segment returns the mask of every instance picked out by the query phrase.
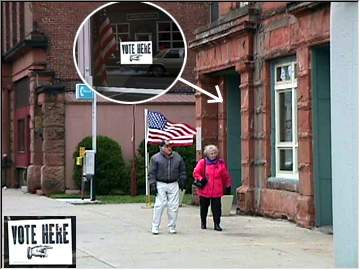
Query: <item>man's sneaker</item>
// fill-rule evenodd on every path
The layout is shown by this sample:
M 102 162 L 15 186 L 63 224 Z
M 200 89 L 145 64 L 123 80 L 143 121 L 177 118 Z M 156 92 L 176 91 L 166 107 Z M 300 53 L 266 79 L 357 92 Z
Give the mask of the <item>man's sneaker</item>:
M 159 234 L 159 229 L 157 228 L 152 228 L 152 234 L 156 235 Z
M 172 234 L 176 234 L 176 229 L 172 227 L 169 228 L 169 233 Z

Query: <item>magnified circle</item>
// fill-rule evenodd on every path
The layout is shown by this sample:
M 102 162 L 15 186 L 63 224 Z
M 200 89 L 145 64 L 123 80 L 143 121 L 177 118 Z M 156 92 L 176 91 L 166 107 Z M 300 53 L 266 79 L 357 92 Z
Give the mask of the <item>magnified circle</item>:
M 166 11 L 157 5 L 150 3 L 128 2 L 117 2 L 103 5 L 87 16 L 80 26 L 76 34 L 73 47 L 73 58 L 78 73 L 82 81 L 101 96 L 114 102 L 125 104 L 136 104 L 146 102 L 164 94 L 174 85 L 183 72 L 187 58 L 187 45 L 184 33 L 177 21 Z

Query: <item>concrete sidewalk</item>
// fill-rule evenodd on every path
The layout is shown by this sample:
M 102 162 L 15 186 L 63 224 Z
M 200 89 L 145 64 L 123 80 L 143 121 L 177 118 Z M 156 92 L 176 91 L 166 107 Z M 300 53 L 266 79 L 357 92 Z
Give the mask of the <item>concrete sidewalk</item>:
M 26 194 L 18 190 L 8 189 L 2 191 L 2 208 L 4 216 L 49 215 L 73 215 L 77 217 L 77 268 L 84 268 L 246 268 L 304 268 L 322 268 L 335 267 L 333 253 L 333 243 L 332 236 L 316 231 L 297 227 L 292 223 L 282 220 L 274 220 L 258 217 L 238 216 L 222 217 L 223 232 L 213 231 L 211 217 L 208 218 L 208 230 L 200 230 L 199 210 L 197 207 L 187 206 L 180 208 L 177 229 L 178 233 L 174 235 L 168 234 L 166 226 L 167 222 L 166 212 L 164 212 L 160 234 L 155 236 L 151 234 L 150 229 L 153 210 L 144 208 L 144 204 L 90 205 L 74 205 L 35 195 Z

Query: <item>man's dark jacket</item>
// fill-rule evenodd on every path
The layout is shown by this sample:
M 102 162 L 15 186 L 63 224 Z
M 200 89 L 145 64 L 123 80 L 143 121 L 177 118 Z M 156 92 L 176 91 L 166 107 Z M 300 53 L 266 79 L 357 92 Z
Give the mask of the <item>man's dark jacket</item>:
M 174 151 L 170 156 L 166 156 L 164 153 L 160 152 L 152 156 L 150 160 L 149 173 L 148 172 L 149 180 L 150 185 L 157 181 L 166 183 L 170 183 L 178 181 L 179 182 L 179 186 L 185 188 L 187 176 L 186 175 L 186 170 L 185 163 L 182 157 L 178 153 Z

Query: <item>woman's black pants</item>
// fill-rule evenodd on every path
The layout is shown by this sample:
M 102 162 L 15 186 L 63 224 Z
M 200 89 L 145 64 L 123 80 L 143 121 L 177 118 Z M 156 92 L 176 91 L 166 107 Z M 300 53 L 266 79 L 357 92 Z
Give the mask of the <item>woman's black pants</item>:
M 200 196 L 200 211 L 201 223 L 205 225 L 206 225 L 206 221 L 208 212 L 208 208 L 211 203 L 211 208 L 213 216 L 214 224 L 216 225 L 220 225 L 221 211 L 221 198 L 208 198 Z

